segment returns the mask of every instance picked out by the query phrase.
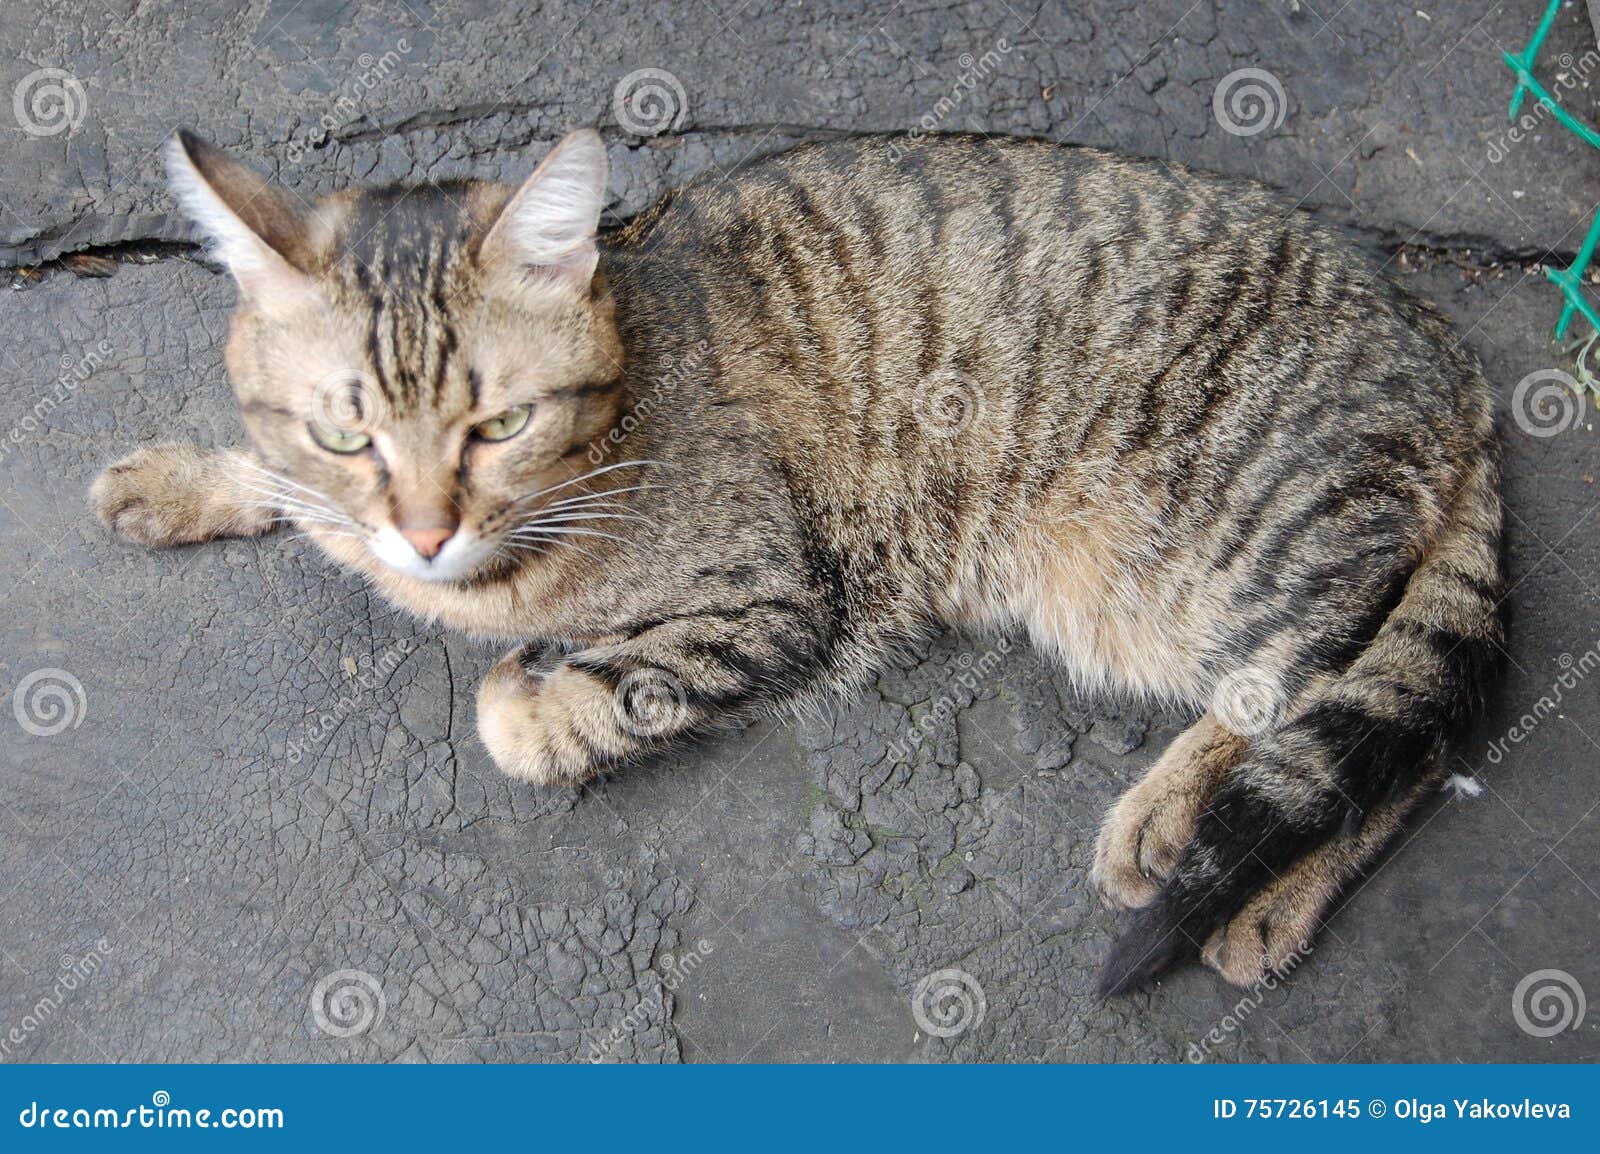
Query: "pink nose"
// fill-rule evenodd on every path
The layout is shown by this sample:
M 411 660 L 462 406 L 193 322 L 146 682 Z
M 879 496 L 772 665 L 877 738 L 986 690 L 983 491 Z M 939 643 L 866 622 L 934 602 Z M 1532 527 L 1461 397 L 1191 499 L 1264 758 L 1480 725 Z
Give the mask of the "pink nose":
M 428 559 L 435 557 L 454 534 L 454 528 L 418 528 L 416 529 L 400 529 L 399 531 L 421 557 Z

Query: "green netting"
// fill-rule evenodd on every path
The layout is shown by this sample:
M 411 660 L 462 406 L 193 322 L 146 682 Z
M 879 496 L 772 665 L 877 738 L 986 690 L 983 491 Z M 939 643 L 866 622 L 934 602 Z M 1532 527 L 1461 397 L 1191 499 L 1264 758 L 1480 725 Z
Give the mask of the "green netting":
M 1565 127 L 1591 145 L 1600 148 L 1600 133 L 1572 117 L 1555 101 L 1533 73 L 1534 62 L 1557 16 L 1563 0 L 1551 0 L 1525 51 L 1520 54 L 1504 53 L 1504 60 L 1518 79 L 1510 101 L 1509 114 L 1511 121 L 1516 122 L 1526 96 L 1531 92 L 1538 102 Z M 1600 318 L 1583 294 L 1581 280 L 1600 241 L 1600 210 L 1594 219 L 1572 265 L 1564 269 L 1545 267 L 1545 275 L 1562 290 L 1565 302 L 1554 332 L 1557 341 L 1564 340 L 1575 312 L 1581 313 L 1596 334 L 1600 334 Z

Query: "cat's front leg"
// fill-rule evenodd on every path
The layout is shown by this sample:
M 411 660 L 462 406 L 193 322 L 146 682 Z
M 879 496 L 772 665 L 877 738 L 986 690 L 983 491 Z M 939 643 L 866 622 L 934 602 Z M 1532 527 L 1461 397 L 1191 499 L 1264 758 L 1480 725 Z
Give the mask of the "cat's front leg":
M 162 444 L 136 451 L 103 470 L 90 487 L 90 505 L 100 520 L 119 534 L 145 546 L 158 548 L 228 537 L 254 536 L 266 532 L 283 516 L 272 496 L 276 490 L 251 453 L 244 450 L 206 450 L 182 444 Z
M 800 608 L 800 602 L 776 599 L 763 603 L 680 617 L 618 643 L 581 650 L 552 661 L 535 646 L 502 658 L 487 677 L 478 695 L 478 730 L 494 761 L 508 775 L 542 784 L 580 784 L 606 767 L 624 762 L 683 737 L 727 723 L 749 720 L 769 704 L 803 690 L 822 669 L 824 649 L 815 624 L 820 614 Z

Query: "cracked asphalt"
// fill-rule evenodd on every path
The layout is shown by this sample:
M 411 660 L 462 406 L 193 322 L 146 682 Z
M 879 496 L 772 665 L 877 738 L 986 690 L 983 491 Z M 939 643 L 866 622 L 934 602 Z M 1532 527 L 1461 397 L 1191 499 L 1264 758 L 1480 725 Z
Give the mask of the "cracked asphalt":
M 1600 1009 L 1577 1013 L 1578 992 L 1600 998 L 1600 534 L 1600 451 L 1591 407 L 1532 411 L 1527 374 L 1575 367 L 1548 339 L 1560 300 L 1539 269 L 1571 260 L 1600 202 L 1600 156 L 1545 117 L 1508 136 L 1506 50 L 1521 50 L 1543 4 L 1276 0 L 872 4 L 697 0 L 684 5 L 303 0 L 161 5 L 13 0 L 0 11 L 0 380 L 0 909 L 0 1061 L 627 1061 L 852 1060 L 1249 1061 L 1592 1061 L 1600 1057 Z M 1487 718 L 1450 753 L 1479 796 L 1439 796 L 1344 903 L 1289 981 L 1242 993 L 1193 968 L 1140 997 L 1103 1004 L 1092 994 L 1097 962 L 1119 923 L 1085 888 L 1094 828 L 1107 805 L 1151 763 L 1184 719 L 1125 702 L 1083 698 L 1022 644 L 951 634 L 897 660 L 872 692 L 824 716 L 759 726 L 631 769 L 578 794 L 507 783 L 472 735 L 472 690 L 497 653 L 410 622 L 296 539 L 277 537 L 152 554 L 112 539 L 87 513 L 84 491 L 98 468 L 135 446 L 173 437 L 222 446 L 242 439 L 219 357 L 233 290 L 197 253 L 162 184 L 156 151 L 175 127 L 190 126 L 303 191 L 467 174 L 517 180 L 566 129 L 593 123 L 606 134 L 618 220 L 682 181 L 803 140 L 916 127 L 1032 135 L 1164 159 L 1263 181 L 1390 255 L 1393 274 L 1452 314 L 1504 402 L 1512 630 L 1507 672 Z M 1600 121 L 1600 57 L 1581 5 L 1566 6 L 1539 68 L 1572 112 Z M 956 1018 L 913 1013 L 916 993 L 954 982 Z M 1247 80 L 1265 105 L 1229 98 Z

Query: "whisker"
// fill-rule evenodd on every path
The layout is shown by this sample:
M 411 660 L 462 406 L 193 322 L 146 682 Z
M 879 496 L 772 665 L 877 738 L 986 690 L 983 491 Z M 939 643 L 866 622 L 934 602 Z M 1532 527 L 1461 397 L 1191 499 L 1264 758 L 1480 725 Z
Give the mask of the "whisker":
M 547 518 L 537 518 L 521 524 L 520 528 L 536 527 L 548 524 L 558 524 L 577 521 L 607 519 L 652 523 L 650 519 L 641 515 L 628 513 L 594 512 L 584 511 Z
M 626 540 L 615 535 L 595 530 L 582 529 L 569 527 L 545 527 L 531 531 L 541 534 L 589 536 L 608 539 L 620 543 L 627 544 Z M 505 535 L 511 538 L 518 538 L 523 530 L 513 530 Z
M 531 541 L 515 541 L 505 543 L 504 547 L 507 551 L 514 552 L 523 551 L 527 552 L 540 553 L 551 547 L 563 547 L 575 550 L 582 556 L 593 559 L 594 555 L 591 551 L 571 541 L 566 541 L 555 539 Z
M 641 491 L 655 487 L 650 485 L 638 485 L 577 495 L 553 502 L 544 507 L 551 509 L 612 498 L 622 494 Z
M 342 517 L 344 516 L 333 509 L 296 502 L 287 502 L 276 500 L 264 500 L 252 503 L 255 507 L 270 508 L 285 512 L 300 510 L 323 515 Z
M 664 465 L 665 462 L 649 460 L 619 462 L 598 468 L 566 481 L 547 487 L 520 500 L 524 501 L 531 500 L 549 493 L 558 491 L 594 478 L 620 468 Z
M 268 524 L 307 524 L 325 526 L 331 529 L 344 529 L 346 523 L 329 519 L 299 514 L 298 515 L 282 516 L 270 519 Z M 361 537 L 362 535 L 353 531 L 346 531 L 351 536 Z
M 297 490 L 317 500 L 331 504 L 331 499 L 326 494 L 291 479 L 268 468 L 258 461 L 251 458 L 246 458 L 246 463 L 257 470 L 262 475 L 284 486 Z
M 364 542 L 365 538 L 360 535 L 329 530 L 322 530 L 321 535 L 344 538 L 348 538 Z M 304 539 L 317 543 L 318 537 L 309 532 L 302 532 L 291 534 L 285 539 L 290 541 Z
M 243 481 L 236 481 L 243 487 L 264 497 L 281 507 L 302 508 L 344 518 L 343 514 L 334 509 L 330 503 L 313 502 L 284 493 L 260 488 Z
M 355 526 L 342 519 L 302 510 L 279 510 L 279 515 L 271 520 L 278 522 L 302 522 L 326 525 L 354 530 Z
M 598 510 L 632 511 L 632 506 L 625 502 L 614 499 L 622 495 L 643 491 L 656 487 L 648 483 L 616 489 L 581 494 L 548 503 L 533 511 L 538 517 L 546 514 Z M 534 494 L 507 502 L 490 520 L 506 518 L 517 514 L 539 495 Z
M 526 520 L 518 523 L 533 523 L 544 518 L 548 515 L 564 516 L 595 513 L 600 514 L 636 515 L 628 505 L 604 503 L 578 506 L 568 509 L 552 509 L 548 508 L 537 510 L 526 516 Z

